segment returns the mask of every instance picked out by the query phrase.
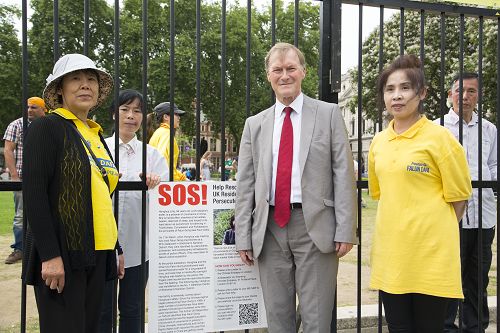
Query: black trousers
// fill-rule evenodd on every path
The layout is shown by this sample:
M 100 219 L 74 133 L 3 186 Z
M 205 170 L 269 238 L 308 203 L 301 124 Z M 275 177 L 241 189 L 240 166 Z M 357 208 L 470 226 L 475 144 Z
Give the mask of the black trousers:
M 35 297 L 39 314 L 40 329 L 40 333 L 93 333 L 97 332 L 99 321 L 102 299 L 102 295 L 105 283 L 106 273 L 106 260 L 108 251 L 96 251 L 96 265 L 87 269 L 75 271 L 71 271 L 71 280 L 66 284 L 62 293 L 52 290 L 45 285 L 43 281 L 34 286 Z
M 119 329 L 120 333 L 139 333 L 142 327 L 141 314 L 142 307 L 141 306 L 142 295 L 146 286 L 148 278 L 148 271 L 149 263 L 145 262 L 143 271 L 144 281 L 141 289 L 140 281 L 141 265 L 125 268 L 125 275 L 123 279 L 119 280 L 118 306 L 119 310 Z M 112 311 L 113 305 L 114 280 L 106 281 L 105 289 L 103 295 L 103 302 L 101 314 L 99 332 L 102 333 L 111 333 L 113 321 Z
M 434 296 L 414 293 L 402 294 L 392 294 L 381 291 L 381 296 L 385 311 L 385 315 L 388 327 L 390 333 L 443 333 L 444 320 L 449 298 L 438 297 Z
M 495 234 L 495 227 L 488 229 L 482 229 L 482 258 L 479 258 L 478 251 L 478 235 L 479 229 L 461 229 L 461 248 L 462 282 L 464 297 L 462 323 L 462 331 L 468 333 L 473 333 L 484 332 L 489 324 L 489 311 L 487 303 L 487 287 L 489 283 L 488 274 L 491 266 L 492 258 L 492 252 L 491 247 Z M 448 308 L 445 323 L 445 332 L 458 332 L 458 326 L 454 323 L 457 313 L 459 300 L 451 300 Z M 479 327 L 478 308 L 478 302 L 479 296 L 478 287 L 479 283 L 478 278 L 478 270 L 482 276 L 483 283 L 481 291 L 483 296 L 482 303 L 482 328 Z

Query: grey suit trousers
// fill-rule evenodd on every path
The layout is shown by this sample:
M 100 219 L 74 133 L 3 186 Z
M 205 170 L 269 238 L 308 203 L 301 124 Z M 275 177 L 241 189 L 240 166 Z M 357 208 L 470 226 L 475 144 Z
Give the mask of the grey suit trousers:
M 334 300 L 338 260 L 336 253 L 321 253 L 314 244 L 307 232 L 302 209 L 296 209 L 292 210 L 290 221 L 284 228 L 280 228 L 274 221 L 274 210 L 271 206 L 262 252 L 259 257 L 260 276 L 266 309 L 269 333 L 296 333 L 296 293 L 298 295 L 304 333 L 329 333 Z

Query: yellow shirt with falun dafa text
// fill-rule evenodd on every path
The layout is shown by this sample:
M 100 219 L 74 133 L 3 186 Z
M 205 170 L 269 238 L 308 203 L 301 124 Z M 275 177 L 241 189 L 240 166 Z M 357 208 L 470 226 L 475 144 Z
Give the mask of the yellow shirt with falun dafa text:
M 452 298 L 463 298 L 461 282 L 461 275 L 459 247 L 459 226 L 452 202 L 468 200 L 472 193 L 471 183 L 467 162 L 463 148 L 447 129 L 431 122 L 424 116 L 404 132 L 398 135 L 393 128 L 392 120 L 387 129 L 377 134 L 371 143 L 368 160 L 368 177 L 370 194 L 374 199 L 379 200 L 371 256 L 371 272 L 370 287 L 394 294 L 415 293 Z
M 110 188 L 106 184 L 98 167 L 86 147 L 91 167 L 91 190 L 95 246 L 95 250 L 107 250 L 114 249 L 117 241 L 117 228 L 114 216 L 110 194 L 116 187 L 119 177 L 117 170 L 100 139 L 99 134 L 102 130 L 101 126 L 88 118 L 87 123 L 88 127 L 69 110 L 63 108 L 59 108 L 53 111 L 68 120 L 72 120 L 83 137 L 89 144 L 97 159 L 105 169 L 107 171 Z

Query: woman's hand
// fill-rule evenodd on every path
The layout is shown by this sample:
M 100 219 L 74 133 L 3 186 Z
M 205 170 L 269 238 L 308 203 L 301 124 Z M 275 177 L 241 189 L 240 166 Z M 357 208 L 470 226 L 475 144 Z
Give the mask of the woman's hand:
M 158 185 L 161 181 L 161 177 L 159 175 L 152 173 L 147 173 L 146 178 L 146 184 L 148 188 L 148 189 L 152 189 Z M 142 180 L 143 178 L 143 174 L 141 173 L 140 172 L 139 176 Z
M 64 265 L 61 256 L 56 257 L 46 261 L 42 262 L 41 276 L 45 283 L 49 288 L 53 290 L 57 290 L 58 293 L 62 293 L 65 285 L 65 276 Z
M 118 255 L 118 259 L 117 268 L 118 278 L 122 280 L 125 274 L 124 260 L 124 256 L 125 255 L 122 254 Z

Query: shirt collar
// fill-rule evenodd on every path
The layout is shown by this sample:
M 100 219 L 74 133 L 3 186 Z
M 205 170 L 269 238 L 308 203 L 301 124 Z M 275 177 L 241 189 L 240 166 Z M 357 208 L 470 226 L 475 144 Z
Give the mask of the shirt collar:
M 80 119 L 75 116 L 72 112 L 64 108 L 59 108 L 57 109 L 52 111 L 52 113 L 55 113 L 59 115 L 68 120 L 77 121 L 81 121 Z M 97 123 L 90 119 L 87 119 L 87 125 L 88 125 L 90 129 L 102 134 L 103 130 L 101 126 Z
M 123 146 L 124 147 L 127 145 L 131 148 L 134 153 L 137 152 L 138 148 L 138 145 L 141 144 L 137 138 L 136 134 L 128 143 L 124 143 L 120 137 L 118 137 L 119 146 Z M 115 134 L 113 134 L 110 138 L 110 139 L 113 143 L 115 140 Z M 114 149 L 114 143 L 112 148 Z
M 454 108 L 450 108 L 448 114 L 450 121 L 451 124 L 456 125 L 457 125 L 460 119 L 459 120 L 459 115 L 452 109 Z M 463 120 L 464 123 L 470 126 L 478 123 L 478 116 L 476 112 L 474 112 L 472 114 L 472 118 L 471 120 L 468 124 Z
M 303 105 L 304 96 L 302 92 L 301 92 L 289 106 L 299 115 L 301 114 Z M 275 118 L 279 118 L 281 115 L 283 111 L 286 106 L 278 100 L 276 100 L 275 109 Z
M 388 132 L 389 138 L 388 136 L 389 141 L 390 141 L 398 137 L 402 137 L 410 139 L 415 136 L 422 127 L 427 123 L 427 119 L 425 115 L 422 115 L 422 117 L 408 129 L 404 132 L 400 134 L 397 134 L 394 130 L 394 120 L 391 120 L 388 127 Z

